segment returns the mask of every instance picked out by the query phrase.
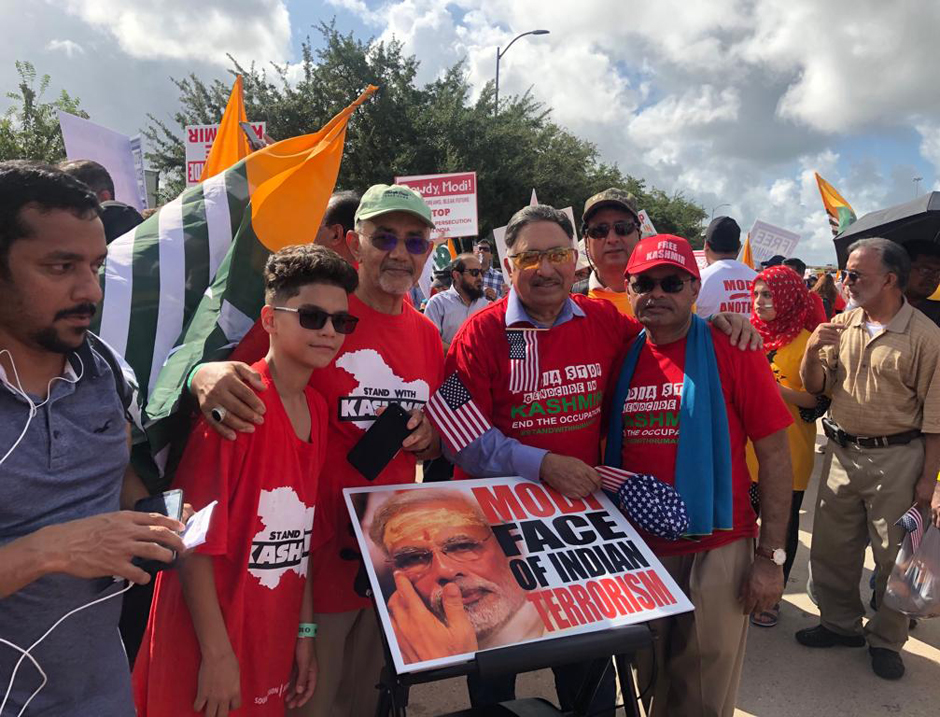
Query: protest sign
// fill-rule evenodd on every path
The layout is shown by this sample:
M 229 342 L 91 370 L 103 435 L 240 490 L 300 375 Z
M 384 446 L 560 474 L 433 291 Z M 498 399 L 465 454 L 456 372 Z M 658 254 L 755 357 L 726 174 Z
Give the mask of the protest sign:
M 418 175 L 395 178 L 395 183 L 408 186 L 419 192 L 431 209 L 435 228 L 432 232 L 432 239 L 452 238 L 478 235 L 477 196 L 477 181 L 475 172 L 432 175 Z
M 568 499 L 547 486 L 515 477 L 457 482 L 347 488 L 344 493 L 397 672 L 402 674 L 470 661 L 477 651 L 633 624 L 692 610 L 691 604 L 634 529 L 602 492 L 582 499 Z
M 504 261 L 508 255 L 505 240 L 506 226 L 493 229 L 493 234 L 501 270 L 503 274 L 507 286 L 511 284 L 510 277 Z M 574 229 L 577 238 L 577 224 L 575 224 L 573 209 L 570 206 L 560 210 L 566 214 Z M 584 252 L 583 243 L 576 240 L 574 245 L 580 252 Z M 533 197 L 535 192 L 533 188 Z
M 708 265 L 704 250 L 693 250 L 693 254 L 695 258 L 697 266 L 700 271 L 704 270 Z
M 777 254 L 787 258 L 792 255 L 800 239 L 800 235 L 764 222 L 757 219 L 750 232 L 751 249 L 755 267 L 759 267 L 760 263 L 768 260 Z
M 187 125 L 184 130 L 184 137 L 186 168 L 186 176 L 187 186 L 193 186 L 199 182 L 205 162 L 217 134 L 220 125 L 218 123 L 203 125 Z M 250 122 L 251 129 L 260 141 L 266 133 L 266 122 Z
M 640 228 L 641 238 L 644 237 L 656 235 L 658 233 L 655 228 L 649 216 L 644 210 L 639 210 L 638 217 L 640 221 Z
M 93 160 L 105 167 L 112 179 L 115 190 L 114 199 L 129 205 L 142 212 L 148 205 L 140 136 L 129 137 L 85 119 L 60 111 L 58 116 L 68 160 Z

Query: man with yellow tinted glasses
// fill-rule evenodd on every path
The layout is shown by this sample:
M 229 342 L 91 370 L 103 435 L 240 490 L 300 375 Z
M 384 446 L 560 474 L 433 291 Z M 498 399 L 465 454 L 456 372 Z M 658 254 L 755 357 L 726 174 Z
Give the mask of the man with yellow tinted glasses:
M 582 497 L 599 489 L 601 480 L 594 468 L 600 461 L 601 413 L 609 375 L 619 353 L 641 330 L 639 322 L 618 312 L 612 303 L 571 294 L 577 259 L 572 226 L 565 214 L 547 205 L 534 205 L 518 211 L 508 223 L 505 238 L 511 287 L 507 296 L 472 316 L 455 336 L 445 363 L 445 399 L 472 401 L 490 427 L 465 444 L 452 443 L 446 427 L 441 427 L 457 478 L 517 475 L 543 482 L 569 497 Z M 469 678 L 471 702 L 477 708 L 514 698 L 514 676 L 482 682 Z M 556 668 L 556 686 L 562 709 L 570 709 L 586 675 L 586 663 Z M 591 713 L 613 711 L 615 689 L 613 671 L 609 670 L 591 706 Z M 750 324 L 740 317 L 731 339 L 749 343 Z M 731 323 L 720 322 L 730 334 Z M 738 337 L 745 325 L 749 334 Z

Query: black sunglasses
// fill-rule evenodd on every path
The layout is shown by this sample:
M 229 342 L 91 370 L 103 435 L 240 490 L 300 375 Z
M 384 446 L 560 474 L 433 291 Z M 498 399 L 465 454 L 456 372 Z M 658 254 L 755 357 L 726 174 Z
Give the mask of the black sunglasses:
M 391 232 L 383 231 L 378 231 L 367 237 L 374 247 L 382 251 L 393 251 L 401 240 L 397 235 Z M 419 255 L 426 253 L 432 241 L 420 235 L 409 235 L 403 240 L 407 251 L 412 254 Z
M 586 234 L 595 239 L 601 239 L 607 237 L 612 226 L 614 230 L 618 236 L 627 236 L 640 228 L 634 221 L 616 221 L 611 225 L 606 222 L 587 227 Z
M 357 317 L 345 312 L 329 313 L 317 307 L 309 308 L 295 308 L 274 306 L 274 310 L 296 313 L 301 327 L 308 330 L 321 330 L 325 325 L 327 320 L 330 320 L 336 333 L 347 335 L 353 333 L 359 320 Z
M 462 272 L 463 273 L 467 274 L 468 272 L 471 276 L 475 277 L 479 277 L 481 275 L 482 271 L 481 269 L 474 268 L 472 269 L 467 269 Z
M 629 285 L 632 291 L 637 294 L 645 294 L 653 291 L 656 286 L 660 287 L 664 293 L 673 294 L 681 292 L 686 282 L 693 280 L 690 278 L 684 279 L 677 275 L 670 275 L 658 280 L 643 275 L 630 278 Z

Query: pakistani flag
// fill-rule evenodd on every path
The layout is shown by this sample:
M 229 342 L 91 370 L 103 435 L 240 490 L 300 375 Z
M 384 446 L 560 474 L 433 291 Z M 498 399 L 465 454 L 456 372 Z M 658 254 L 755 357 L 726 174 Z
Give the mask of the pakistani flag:
M 160 474 L 165 468 L 172 439 L 178 435 L 182 420 L 176 413 L 189 371 L 199 362 L 224 358 L 256 321 L 263 303 L 263 269 L 269 254 L 285 246 L 313 241 L 336 181 L 343 150 L 347 122 L 353 111 L 377 89 L 370 86 L 359 98 L 316 133 L 285 140 L 255 152 L 224 171 L 187 190 L 133 230 L 111 243 L 102 276 L 104 294 L 99 325 L 95 330 L 135 371 L 144 402 L 143 415 L 150 451 Z

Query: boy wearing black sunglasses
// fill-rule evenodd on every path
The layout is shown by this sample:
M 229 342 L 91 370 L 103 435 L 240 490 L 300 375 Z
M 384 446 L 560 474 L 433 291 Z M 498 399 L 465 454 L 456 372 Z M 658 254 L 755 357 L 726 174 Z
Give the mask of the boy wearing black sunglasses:
M 134 672 L 135 701 L 140 715 L 170 715 L 199 712 L 224 714 L 250 704 L 252 714 L 283 714 L 285 709 L 305 704 L 313 694 L 317 673 L 312 592 L 307 576 L 318 481 L 324 463 L 328 418 L 325 400 L 310 385 L 311 373 L 330 364 L 359 319 L 348 313 L 348 296 L 359 284 L 355 271 L 334 251 L 315 245 L 286 247 L 270 257 L 265 270 L 265 301 L 260 322 L 270 341 L 267 356 L 252 366 L 268 389 L 257 393 L 265 406 L 266 421 L 251 433 L 241 433 L 234 442 L 224 440 L 203 418 L 192 432 L 174 482 L 198 510 L 216 500 L 206 543 L 181 562 L 178 572 L 166 571 L 158 577 L 150 622 Z

